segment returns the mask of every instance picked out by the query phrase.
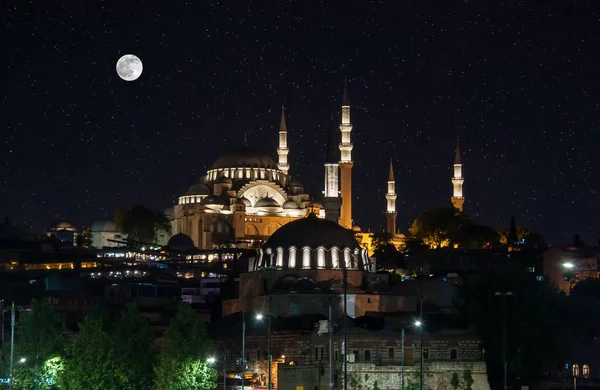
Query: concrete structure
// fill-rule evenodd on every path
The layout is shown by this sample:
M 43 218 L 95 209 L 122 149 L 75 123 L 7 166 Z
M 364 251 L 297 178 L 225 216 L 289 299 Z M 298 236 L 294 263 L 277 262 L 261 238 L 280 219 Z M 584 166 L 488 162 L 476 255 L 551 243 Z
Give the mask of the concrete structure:
M 100 220 L 93 223 L 90 228 L 91 242 L 92 247 L 99 249 L 107 247 L 115 247 L 122 246 L 118 241 L 123 241 L 127 239 L 127 234 L 120 232 L 113 221 L 107 220 Z

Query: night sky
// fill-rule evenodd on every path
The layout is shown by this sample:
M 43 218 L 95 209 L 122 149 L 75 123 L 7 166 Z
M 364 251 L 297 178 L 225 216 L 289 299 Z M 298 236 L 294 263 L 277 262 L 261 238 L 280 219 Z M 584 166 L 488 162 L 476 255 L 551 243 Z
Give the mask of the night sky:
M 354 218 L 359 227 L 383 230 L 388 159 L 393 157 L 398 191 L 398 227 L 404 232 L 420 210 L 450 204 L 452 167 L 456 137 L 460 137 L 464 167 L 465 212 L 482 224 L 507 228 L 511 217 L 545 236 L 551 243 L 568 243 L 575 232 L 591 244 L 600 236 L 600 136 L 598 128 L 599 97 L 600 8 L 596 1 L 404 0 L 388 1 L 120 1 L 6 1 L 2 2 L 1 60 L 6 69 L 1 80 L 0 211 L 11 216 L 14 222 L 40 230 L 57 218 L 67 218 L 82 227 L 113 214 L 117 207 L 141 203 L 161 211 L 171 206 L 207 169 L 223 150 L 242 144 L 245 131 L 249 142 L 275 154 L 281 104 L 286 105 L 291 172 L 313 195 L 322 191 L 327 122 L 331 114 L 339 115 L 344 77 L 349 81 L 354 146 Z M 115 72 L 116 60 L 128 53 L 137 55 L 144 63 L 143 75 L 135 82 L 122 81 Z

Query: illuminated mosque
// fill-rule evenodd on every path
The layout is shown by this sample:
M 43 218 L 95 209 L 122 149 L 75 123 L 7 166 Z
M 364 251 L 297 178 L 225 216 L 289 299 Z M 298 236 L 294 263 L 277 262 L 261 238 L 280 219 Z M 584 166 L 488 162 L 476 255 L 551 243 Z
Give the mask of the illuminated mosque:
M 210 249 L 226 245 L 242 247 L 254 247 L 265 241 L 278 229 L 289 222 L 307 217 L 313 212 L 317 217 L 327 219 L 353 231 L 362 244 L 369 247 L 374 233 L 364 232 L 352 223 L 352 170 L 353 166 L 351 132 L 350 102 L 346 83 L 344 90 L 341 111 L 341 123 L 332 123 L 327 142 L 326 160 L 324 166 L 324 186 L 322 199 L 311 199 L 300 182 L 294 179 L 290 172 L 287 124 L 282 107 L 277 154 L 277 161 L 268 153 L 263 152 L 246 144 L 227 151 L 217 158 L 205 175 L 184 194 L 179 197 L 178 204 L 165 212 L 171 221 L 173 234 L 182 233 L 190 237 L 198 249 Z M 396 229 L 396 193 L 393 167 L 390 159 L 386 198 L 386 232 L 392 234 L 392 242 L 398 244 L 404 241 L 404 236 Z M 457 144 L 452 180 L 453 188 L 452 205 L 462 211 L 464 200 L 462 189 L 463 182 L 461 157 L 459 148 Z

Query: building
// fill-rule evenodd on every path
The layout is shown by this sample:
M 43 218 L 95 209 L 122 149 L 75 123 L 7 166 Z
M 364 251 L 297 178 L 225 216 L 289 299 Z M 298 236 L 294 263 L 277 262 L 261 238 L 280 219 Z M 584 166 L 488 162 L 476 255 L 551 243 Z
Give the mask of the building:
M 388 273 L 376 273 L 374 260 L 367 257 L 366 250 L 360 247 L 352 232 L 333 222 L 311 214 L 307 217 L 287 224 L 274 233 L 258 251 L 257 257 L 250 261 L 248 272 L 240 274 L 240 293 L 238 298 L 223 301 L 223 314 L 227 315 L 243 311 L 248 312 L 264 312 L 270 305 L 272 315 L 285 317 L 308 315 L 327 315 L 329 303 L 333 305 L 334 316 L 343 315 L 343 303 L 344 279 L 346 279 L 347 303 L 348 317 L 359 317 L 374 313 L 380 313 L 416 310 L 417 300 L 414 296 L 398 296 L 393 294 L 390 286 Z
M 78 233 L 76 227 L 70 222 L 66 220 L 59 220 L 49 226 L 46 230 L 47 235 L 55 240 L 59 245 L 64 246 L 70 246 L 72 247 L 77 245 L 77 241 Z
M 598 263 L 600 256 L 600 251 L 596 248 L 578 248 L 567 246 L 556 246 L 545 251 L 543 255 L 543 270 L 544 276 L 557 286 L 558 289 L 568 294 L 576 283 L 587 278 L 599 278 Z
M 127 240 L 128 235 L 119 231 L 115 223 L 109 220 L 100 220 L 93 223 L 90 228 L 91 242 L 92 247 L 99 249 L 110 247 L 114 247 L 123 246 L 118 242 Z
M 263 242 L 283 225 L 307 216 L 313 211 L 319 218 L 325 218 L 364 236 L 360 239 L 367 247 L 373 238 L 371 233 L 362 233 L 355 223 L 352 217 L 353 203 L 352 180 L 353 157 L 351 110 L 348 87 L 345 83 L 342 103 L 340 124 L 333 120 L 326 136 L 327 144 L 324 168 L 324 186 L 322 199 L 311 199 L 302 184 L 293 178 L 293 165 L 289 160 L 288 133 L 285 112 L 282 108 L 278 137 L 277 160 L 269 153 L 250 146 L 244 141 L 243 145 L 229 150 L 220 155 L 204 175 L 179 198 L 178 204 L 165 212 L 172 222 L 172 231 L 183 233 L 191 237 L 195 246 L 201 249 L 210 249 L 226 245 L 232 246 L 251 247 Z M 386 205 L 386 231 L 394 236 L 392 240 L 399 247 L 404 241 L 404 236 L 400 234 L 396 226 L 396 189 L 393 168 L 390 160 L 390 170 L 387 184 Z M 454 190 L 452 202 L 462 210 L 464 199 L 462 192 L 462 164 L 460 160 L 460 152 L 457 146 L 453 180 Z

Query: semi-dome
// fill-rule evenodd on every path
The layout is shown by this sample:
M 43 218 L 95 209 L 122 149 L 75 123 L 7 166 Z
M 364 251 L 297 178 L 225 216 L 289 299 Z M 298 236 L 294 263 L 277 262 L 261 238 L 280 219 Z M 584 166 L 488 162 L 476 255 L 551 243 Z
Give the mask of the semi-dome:
M 108 220 L 100 220 L 93 223 L 90 228 L 91 232 L 116 232 L 117 230 L 115 222 Z
M 240 197 L 242 198 L 238 198 L 237 203 L 242 204 L 243 204 L 247 207 L 251 207 L 251 203 L 250 200 L 245 197 Z
M 188 251 L 195 248 L 193 241 L 188 235 L 182 233 L 178 233 L 170 238 L 167 245 L 171 250 L 182 252 Z
M 198 183 L 191 186 L 185 195 L 210 195 L 211 191 L 209 187 L 201 183 Z
M 288 199 L 282 204 L 283 209 L 299 209 L 299 207 L 297 203 L 293 200 L 292 199 Z
M 219 156 L 212 166 L 212 169 L 227 168 L 239 168 L 243 167 L 254 168 L 262 168 L 277 169 L 277 165 L 272 156 L 255 148 L 246 146 L 242 146 L 228 151 Z
M 255 207 L 260 208 L 258 207 L 267 208 L 277 208 L 281 206 L 279 204 L 275 199 L 267 197 L 263 198 L 256 202 Z
M 359 245 L 352 232 L 331 221 L 318 218 L 312 212 L 308 217 L 296 220 L 285 225 L 275 231 L 258 251 L 258 260 L 254 269 L 258 270 L 264 267 L 274 266 L 280 269 L 340 269 L 345 268 L 358 270 L 373 271 L 365 250 Z

